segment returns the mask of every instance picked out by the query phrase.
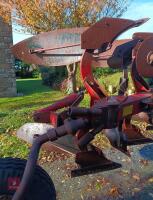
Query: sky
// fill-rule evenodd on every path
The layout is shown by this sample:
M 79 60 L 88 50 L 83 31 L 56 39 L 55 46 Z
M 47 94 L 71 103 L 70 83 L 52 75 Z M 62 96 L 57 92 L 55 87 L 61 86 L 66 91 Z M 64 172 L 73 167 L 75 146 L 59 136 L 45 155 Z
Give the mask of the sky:
M 122 18 L 125 18 L 135 20 L 143 18 L 150 18 L 150 20 L 143 25 L 142 25 L 139 27 L 131 29 L 128 31 L 124 33 L 119 37 L 120 39 L 125 38 L 123 39 L 130 38 L 131 38 L 133 33 L 136 32 L 153 32 L 153 0 L 132 0 L 132 2 L 128 8 L 128 9 L 122 16 Z M 27 38 L 32 36 L 33 35 L 20 33 L 14 32 L 13 33 L 13 43 L 15 44 Z

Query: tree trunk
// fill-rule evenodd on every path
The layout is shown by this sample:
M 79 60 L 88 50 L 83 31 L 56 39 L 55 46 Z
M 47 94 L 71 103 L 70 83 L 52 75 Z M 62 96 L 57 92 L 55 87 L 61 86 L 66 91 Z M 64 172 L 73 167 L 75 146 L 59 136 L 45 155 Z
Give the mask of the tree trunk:
M 67 67 L 68 75 L 67 90 L 69 94 L 72 93 L 76 92 L 76 77 L 77 65 L 78 64 L 74 63 L 70 65 L 65 66 Z

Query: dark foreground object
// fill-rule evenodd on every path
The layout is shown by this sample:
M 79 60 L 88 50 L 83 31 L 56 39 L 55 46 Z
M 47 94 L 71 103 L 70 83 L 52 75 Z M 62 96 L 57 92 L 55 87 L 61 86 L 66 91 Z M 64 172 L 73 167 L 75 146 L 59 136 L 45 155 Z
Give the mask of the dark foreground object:
M 1 196 L 6 197 L 3 199 L 7 199 L 11 200 L 17 188 L 18 188 L 22 178 L 26 163 L 26 160 L 24 160 L 13 158 L 1 158 L 0 161 L 0 198 L 1 200 Z M 47 173 L 39 166 L 36 166 L 34 174 L 33 179 L 29 184 L 29 189 L 26 193 L 24 199 L 25 200 L 39 200 L 46 199 L 55 200 L 56 198 L 56 194 L 54 185 L 51 179 Z

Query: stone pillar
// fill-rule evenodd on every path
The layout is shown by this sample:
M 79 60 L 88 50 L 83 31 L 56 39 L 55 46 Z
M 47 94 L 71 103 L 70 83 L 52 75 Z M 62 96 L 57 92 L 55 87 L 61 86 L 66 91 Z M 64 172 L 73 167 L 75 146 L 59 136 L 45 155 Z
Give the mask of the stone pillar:
M 16 96 L 16 82 L 15 73 L 13 68 L 14 62 L 14 58 L 11 52 L 10 46 L 11 47 L 13 43 L 12 34 L 12 27 L 9 25 L 3 22 L 3 21 L 0 17 L 0 97 L 7 97 Z

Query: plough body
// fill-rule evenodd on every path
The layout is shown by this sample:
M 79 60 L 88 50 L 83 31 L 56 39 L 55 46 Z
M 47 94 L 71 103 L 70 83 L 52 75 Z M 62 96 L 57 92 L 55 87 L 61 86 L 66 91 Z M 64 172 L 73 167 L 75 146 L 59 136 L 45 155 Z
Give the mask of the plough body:
M 71 176 L 76 176 L 121 167 L 121 165 L 107 159 L 104 155 L 101 149 L 97 148 L 91 143 L 95 136 L 102 131 L 106 136 L 113 147 L 129 156 L 127 146 L 152 142 L 152 139 L 144 137 L 140 130 L 130 122 L 132 117 L 141 113 L 145 113 L 146 119 L 148 123 L 152 124 L 153 105 L 152 90 L 142 77 L 153 77 L 153 33 L 135 33 L 132 40 L 114 40 L 121 34 L 129 29 L 145 23 L 148 19 L 143 19 L 135 21 L 124 19 L 104 18 L 89 28 L 68 29 L 47 33 L 43 33 L 37 36 L 24 41 L 14 46 L 12 50 L 16 57 L 30 63 L 34 63 L 40 65 L 52 66 L 67 65 L 81 60 L 80 67 L 81 75 L 83 84 L 90 97 L 90 108 L 83 108 L 78 106 L 84 97 L 83 92 L 72 94 L 65 98 L 56 102 L 50 106 L 39 110 L 34 113 L 34 122 L 49 123 L 55 127 L 46 133 L 40 136 L 36 136 L 33 143 L 31 151 L 19 189 L 14 195 L 13 200 L 17 200 L 22 199 L 23 195 L 27 189 L 28 183 L 33 174 L 40 148 L 43 143 L 51 140 L 53 149 L 65 151 L 75 155 L 75 160 L 79 167 L 71 172 Z M 104 87 L 100 85 L 94 77 L 92 71 L 93 66 L 106 67 L 106 65 L 115 69 L 117 68 L 123 70 L 123 77 L 120 78 L 119 85 L 118 95 L 114 96 L 109 96 Z M 127 96 L 126 92 L 128 87 L 128 66 L 131 65 L 130 71 L 135 89 L 135 93 L 131 95 Z M 65 110 L 59 111 L 62 107 Z M 65 139 L 71 137 L 71 139 Z

